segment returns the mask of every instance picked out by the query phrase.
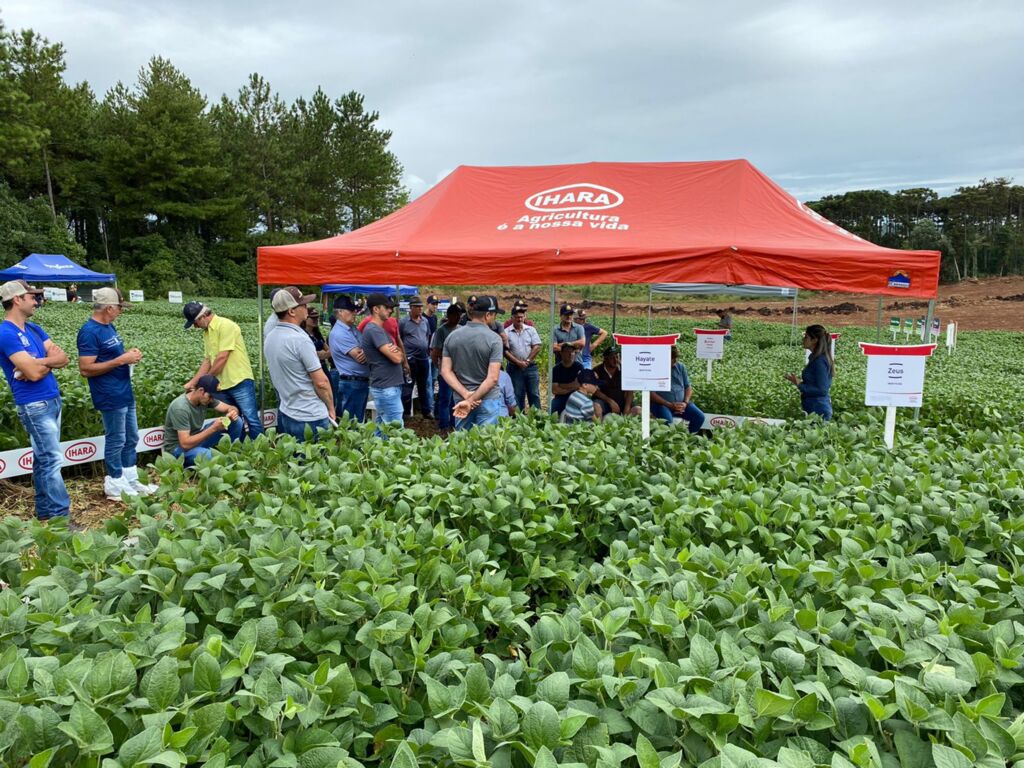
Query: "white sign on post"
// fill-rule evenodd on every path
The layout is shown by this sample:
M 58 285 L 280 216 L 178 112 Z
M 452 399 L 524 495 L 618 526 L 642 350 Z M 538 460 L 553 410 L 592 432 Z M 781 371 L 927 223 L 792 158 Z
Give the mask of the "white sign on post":
M 697 342 L 696 351 L 697 359 L 707 359 L 706 381 L 711 382 L 713 361 L 722 359 L 724 355 L 724 340 L 730 329 L 695 329 Z
M 957 324 L 953 322 L 948 322 L 946 328 L 946 341 L 947 353 L 952 352 L 956 344 Z
M 937 344 L 902 346 L 884 345 L 859 342 L 861 349 L 868 357 L 865 397 L 865 405 L 886 407 L 885 442 L 889 450 L 893 448 L 897 407 L 920 407 L 922 402 L 926 360 L 936 349 Z
M 129 290 L 129 298 L 130 302 L 144 302 L 144 290 Z
M 621 334 L 615 334 L 615 339 L 621 345 L 622 385 L 623 390 L 639 390 L 642 394 L 642 411 L 641 418 L 643 439 L 650 439 L 650 392 L 655 391 L 667 391 L 671 389 L 671 349 L 678 338 L 678 334 L 659 336 L 632 336 Z
M 176 303 L 180 304 L 183 303 L 183 297 L 182 292 L 178 291 L 170 291 L 168 294 L 168 303 Z

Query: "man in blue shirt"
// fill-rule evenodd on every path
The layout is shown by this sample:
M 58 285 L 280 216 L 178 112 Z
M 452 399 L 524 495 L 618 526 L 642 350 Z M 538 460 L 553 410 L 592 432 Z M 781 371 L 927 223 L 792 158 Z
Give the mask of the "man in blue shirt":
M 126 349 L 113 323 L 128 306 L 118 288 L 104 287 L 93 292 L 93 312 L 91 318 L 82 326 L 77 335 L 78 363 L 79 371 L 88 381 L 93 404 L 100 413 L 104 426 L 105 439 L 104 456 L 107 472 L 104 482 L 104 494 L 111 499 L 119 499 L 125 496 L 150 495 L 157 487 L 140 481 L 136 464 L 138 436 L 136 405 L 131 385 L 132 367 L 141 361 L 142 353 L 138 348 Z
M 575 320 L 576 324 L 580 325 L 584 328 L 585 343 L 582 352 L 582 357 L 581 361 L 585 369 L 592 369 L 592 350 L 597 349 L 608 336 L 607 331 L 589 322 L 586 310 L 580 307 L 577 311 Z
M 35 492 L 35 512 L 39 520 L 70 517 L 70 499 L 61 474 L 60 430 L 62 403 L 60 392 L 53 370 L 67 366 L 69 361 L 65 352 L 49 338 L 40 326 L 29 321 L 38 308 L 37 301 L 43 292 L 20 279 L 0 285 L 0 300 L 6 317 L 0 325 L 0 365 L 11 388 L 19 418 L 29 436 L 33 452 L 33 481 Z
M 366 408 L 369 390 L 369 373 L 366 363 L 366 357 L 362 349 L 362 333 L 358 330 L 355 319 L 362 306 L 346 295 L 342 295 L 335 300 L 333 306 L 337 320 L 328 337 L 328 343 L 338 376 L 338 385 L 335 402 L 335 408 L 339 418 L 343 412 L 350 418 L 361 423 L 365 421 Z
M 689 432 L 694 433 L 700 432 L 706 416 L 692 401 L 692 386 L 685 366 L 678 358 L 677 348 L 673 346 L 671 352 L 671 389 L 667 392 L 651 392 L 651 414 L 657 418 L 662 418 L 671 426 L 676 418 L 687 422 Z

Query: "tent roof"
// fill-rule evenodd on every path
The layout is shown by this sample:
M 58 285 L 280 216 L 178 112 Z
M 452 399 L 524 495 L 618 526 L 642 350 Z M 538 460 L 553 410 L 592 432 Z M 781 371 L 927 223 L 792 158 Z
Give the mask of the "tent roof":
M 684 295 L 729 295 L 745 297 L 784 297 L 793 298 L 797 293 L 797 288 L 745 285 L 734 285 L 703 283 L 658 283 L 650 286 L 651 293 L 658 293 Z
M 388 296 L 393 296 L 395 293 L 395 285 L 365 284 L 361 285 L 345 284 L 325 284 L 320 287 L 323 294 L 343 293 L 362 294 L 379 293 L 383 293 Z M 400 285 L 400 296 L 412 296 L 416 295 L 418 291 L 416 286 Z
M 936 251 L 906 251 L 882 248 L 841 229 L 794 199 L 746 160 L 674 163 L 590 163 L 575 165 L 504 167 L 461 166 L 410 205 L 356 231 L 319 241 L 259 248 L 257 273 L 260 284 L 323 283 L 341 276 L 368 282 L 389 282 L 400 279 L 423 284 L 599 284 L 671 282 L 720 282 L 932 298 L 937 294 L 940 254 Z
M 17 279 L 45 282 L 114 282 L 116 278 L 114 274 L 98 273 L 81 266 L 63 255 L 51 254 L 30 254 L 20 262 L 0 272 L 0 280 L 5 281 Z

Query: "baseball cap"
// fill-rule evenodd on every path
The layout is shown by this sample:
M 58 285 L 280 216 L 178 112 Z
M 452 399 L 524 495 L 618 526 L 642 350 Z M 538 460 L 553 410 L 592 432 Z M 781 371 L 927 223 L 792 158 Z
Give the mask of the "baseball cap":
M 587 310 L 582 307 L 581 307 L 576 310 L 576 315 L 580 317 L 585 317 L 587 314 Z
M 450 316 L 453 315 L 461 315 L 465 313 L 465 309 L 460 303 L 456 302 L 452 302 L 448 307 L 445 313 Z
M 308 304 L 316 300 L 316 294 L 303 295 L 297 287 L 289 286 L 281 289 L 277 292 L 271 302 L 272 309 L 276 312 L 282 312 L 299 306 Z
M 560 308 L 560 315 L 572 315 L 575 311 L 574 305 L 569 304 L 563 304 Z
M 598 385 L 600 380 L 599 379 L 594 371 L 589 369 L 584 369 L 577 375 L 577 382 L 582 385 L 587 384 Z
M 504 310 L 499 307 L 497 297 L 490 295 L 482 295 L 484 296 L 474 297 L 475 301 L 472 302 L 471 307 L 474 311 L 481 312 L 490 312 L 503 314 Z
M 208 394 L 215 394 L 219 388 L 219 379 L 215 376 L 211 374 L 207 374 L 200 377 L 196 382 L 195 389 L 201 388 Z
M 344 310 L 358 313 L 362 307 L 362 302 L 357 300 L 353 300 L 349 295 L 342 295 L 335 299 L 333 305 L 333 309 L 338 310 Z
M 416 296 L 411 297 L 409 301 L 409 307 L 416 306 L 423 306 L 424 302 L 422 298 L 418 295 L 414 295 Z
M 620 346 L 613 344 L 604 349 L 602 353 L 603 356 L 606 357 L 611 354 L 618 355 L 621 353 Z
M 199 318 L 210 311 L 209 307 L 197 301 L 186 303 L 182 311 L 185 320 L 184 329 L 188 329 L 192 327 Z
M 575 356 L 579 351 L 581 351 L 567 342 L 562 343 L 559 352 L 564 352 L 571 351 Z
M 394 304 L 391 298 L 383 293 L 372 293 L 367 297 L 366 302 L 367 309 L 370 310 L 377 306 L 385 306 L 393 308 Z
M 426 300 L 426 304 L 431 305 L 438 305 L 440 302 L 436 295 L 429 295 Z
M 104 287 L 93 291 L 93 303 L 109 305 L 118 305 L 124 307 L 132 306 L 124 301 L 123 295 L 119 289 L 112 287 Z
M 43 295 L 43 290 L 30 285 L 26 281 L 18 279 L 6 282 L 0 288 L 0 300 L 7 301 L 22 295 L 28 294 Z

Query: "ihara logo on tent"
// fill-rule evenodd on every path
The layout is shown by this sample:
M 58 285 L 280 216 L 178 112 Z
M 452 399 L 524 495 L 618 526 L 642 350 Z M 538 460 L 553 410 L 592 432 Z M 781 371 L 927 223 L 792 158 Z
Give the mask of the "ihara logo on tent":
M 525 206 L 531 210 L 544 213 L 572 211 L 596 211 L 614 208 L 622 204 L 625 199 L 622 194 L 610 188 L 588 183 L 579 183 L 549 189 L 533 194 L 525 200 Z
M 909 289 L 911 285 L 911 280 L 909 274 L 903 271 L 898 271 L 888 278 L 888 287 L 893 288 L 905 288 Z

